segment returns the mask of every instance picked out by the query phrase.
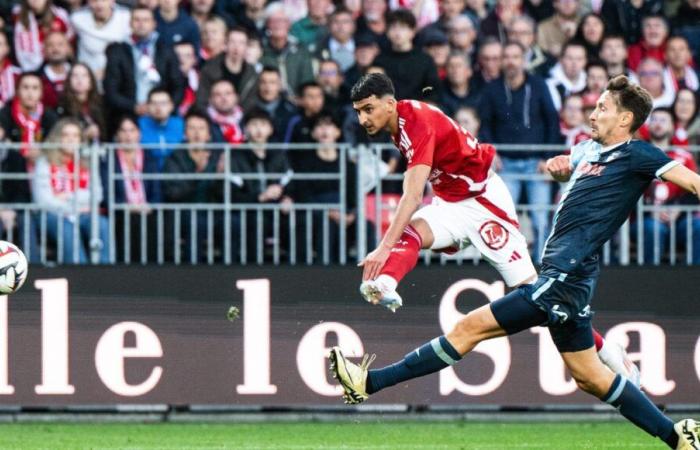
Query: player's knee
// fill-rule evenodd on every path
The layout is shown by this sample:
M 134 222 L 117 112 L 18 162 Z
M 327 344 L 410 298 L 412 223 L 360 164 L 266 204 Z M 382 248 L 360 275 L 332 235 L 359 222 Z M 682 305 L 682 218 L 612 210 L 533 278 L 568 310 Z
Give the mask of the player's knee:
M 572 373 L 572 376 L 577 384 L 578 388 L 589 394 L 593 395 L 600 398 L 605 395 L 609 386 L 606 386 L 606 377 L 595 373 L 587 373 Z
M 474 346 L 479 343 L 481 339 L 480 335 L 480 331 L 483 327 L 483 322 L 476 313 L 472 311 L 459 321 L 454 327 L 451 332 L 447 335 L 448 339 L 462 356 L 472 350 Z
M 422 248 L 429 248 L 432 246 L 434 239 L 433 233 L 428 224 L 424 219 L 420 218 L 415 218 L 411 220 L 410 225 L 412 227 L 417 231 L 421 238 L 422 242 Z

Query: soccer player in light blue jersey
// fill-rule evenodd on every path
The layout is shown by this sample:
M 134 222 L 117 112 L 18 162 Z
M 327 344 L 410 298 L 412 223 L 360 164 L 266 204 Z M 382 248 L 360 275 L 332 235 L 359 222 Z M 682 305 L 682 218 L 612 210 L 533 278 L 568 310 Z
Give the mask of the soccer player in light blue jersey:
M 623 416 L 648 433 L 663 440 L 670 448 L 682 450 L 700 450 L 700 427 L 693 419 L 685 419 L 675 424 L 658 409 L 640 390 L 621 375 L 615 374 L 602 364 L 596 353 L 592 333 L 590 304 L 600 270 L 600 256 L 603 244 L 611 238 L 630 214 L 639 199 L 655 177 L 672 182 L 700 197 L 700 176 L 669 158 L 664 152 L 648 143 L 632 139 L 633 133 L 644 123 L 652 108 L 652 99 L 649 93 L 622 75 L 611 80 L 591 115 L 592 139 L 574 147 L 570 155 L 558 156 L 547 161 L 547 170 L 557 181 L 569 182 L 557 208 L 551 233 L 547 241 L 539 276 L 534 283 L 522 285 L 502 298 L 469 312 L 448 334 L 436 338 L 406 355 L 402 360 L 381 369 L 369 370 L 370 357 L 358 365 L 346 359 L 339 348 L 334 348 L 330 355 L 332 373 L 344 388 L 344 397 L 347 403 L 360 403 L 377 391 L 404 381 L 436 372 L 457 362 L 483 340 L 514 334 L 535 326 L 547 326 L 554 342 L 572 376 L 582 390 L 616 407 Z

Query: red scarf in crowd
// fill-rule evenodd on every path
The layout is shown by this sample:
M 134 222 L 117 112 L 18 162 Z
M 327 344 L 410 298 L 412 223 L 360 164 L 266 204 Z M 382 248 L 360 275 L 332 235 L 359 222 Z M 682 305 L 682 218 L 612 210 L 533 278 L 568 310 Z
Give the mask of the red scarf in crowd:
M 50 171 L 50 176 L 51 186 L 54 194 L 72 193 L 76 191 L 74 181 L 75 176 L 74 171 L 75 167 L 73 158 L 61 165 L 51 164 Z M 78 181 L 79 189 L 87 189 L 89 185 L 89 169 L 80 165 L 78 171 Z
M 128 204 L 137 205 L 142 205 L 146 204 L 146 198 L 145 189 L 143 181 L 139 176 L 143 174 L 144 158 L 143 150 L 139 148 L 130 152 L 120 149 L 117 150 L 117 155 L 122 173 L 126 199 Z M 131 159 L 131 164 L 128 163 Z
M 198 89 L 199 85 L 199 74 L 195 69 L 191 69 L 187 74 L 187 83 L 181 104 L 178 108 L 179 115 L 185 116 L 190 107 L 196 102 L 196 93 Z
M 14 28 L 14 49 L 17 60 L 21 68 L 25 71 L 33 71 L 39 69 L 44 60 L 43 47 L 43 43 L 45 35 L 53 31 L 57 31 L 65 34 L 71 41 L 74 36 L 74 32 L 70 24 L 69 16 L 65 10 L 56 6 L 50 6 L 50 12 L 53 16 L 53 20 L 48 29 L 40 28 L 38 21 L 33 13 L 28 14 L 29 25 L 26 29 L 19 19 L 20 8 L 17 4 L 13 10 Z
M 27 114 L 23 112 L 20 102 L 18 98 L 14 98 L 11 105 L 11 114 L 13 119 L 20 129 L 21 135 L 20 141 L 23 145 L 21 147 L 21 152 L 22 156 L 26 156 L 32 143 L 41 141 L 41 121 L 43 114 L 43 104 L 39 103 L 36 112 L 33 114 Z
M 242 111 L 240 107 L 236 107 L 232 113 L 228 115 L 224 115 L 218 112 L 211 106 L 207 109 L 210 119 L 219 126 L 226 142 L 233 144 L 238 144 L 244 142 L 244 135 L 240 127 L 239 122 L 242 117 Z
M 17 79 L 22 72 L 20 68 L 11 64 L 9 57 L 0 65 L 0 107 L 1 107 L 13 98 L 15 94 L 15 88 Z

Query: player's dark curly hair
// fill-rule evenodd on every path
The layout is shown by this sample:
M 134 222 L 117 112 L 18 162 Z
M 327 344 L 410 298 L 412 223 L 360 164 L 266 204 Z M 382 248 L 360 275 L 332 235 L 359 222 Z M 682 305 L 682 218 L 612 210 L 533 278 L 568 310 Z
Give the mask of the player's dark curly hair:
M 614 98 L 617 108 L 626 111 L 632 112 L 634 118 L 631 125 L 630 132 L 636 132 L 646 120 L 652 109 L 653 102 L 651 96 L 647 90 L 638 85 L 633 83 L 625 75 L 619 75 L 610 80 L 606 88 Z
M 380 73 L 371 73 L 363 76 L 356 82 L 351 91 L 351 101 L 354 102 L 360 101 L 373 95 L 374 95 L 378 98 L 387 95 L 395 96 L 395 90 L 392 81 L 387 75 Z

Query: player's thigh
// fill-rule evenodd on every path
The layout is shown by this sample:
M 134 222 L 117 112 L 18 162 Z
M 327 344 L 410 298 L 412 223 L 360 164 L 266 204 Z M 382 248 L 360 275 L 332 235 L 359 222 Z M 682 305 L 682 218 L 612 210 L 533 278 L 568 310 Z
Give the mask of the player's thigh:
M 455 214 L 453 204 L 446 202 L 435 202 L 418 210 L 412 217 L 410 222 L 413 227 L 417 229 L 423 239 L 423 248 L 439 249 L 454 246 L 459 240 L 458 234 L 459 230 L 455 225 Z

